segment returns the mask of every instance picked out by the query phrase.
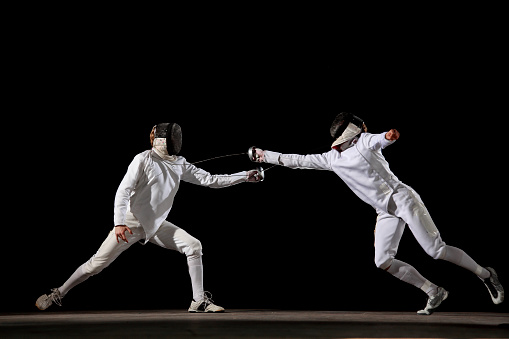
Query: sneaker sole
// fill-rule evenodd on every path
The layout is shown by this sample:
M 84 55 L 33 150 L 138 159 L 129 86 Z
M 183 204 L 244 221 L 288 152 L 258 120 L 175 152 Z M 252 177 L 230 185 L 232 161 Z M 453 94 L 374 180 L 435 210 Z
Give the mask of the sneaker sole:
M 422 310 L 418 311 L 417 314 L 420 315 L 429 315 L 433 314 L 436 309 L 440 306 L 443 301 L 447 299 L 449 292 L 447 291 L 445 291 L 445 295 L 440 304 L 435 307 L 435 308 L 427 310 L 428 311 Z
M 496 290 L 498 295 L 497 298 L 494 297 L 489 286 L 485 283 L 484 283 L 491 297 L 493 303 L 495 304 L 499 304 L 503 302 L 504 300 L 504 292 L 501 292 L 495 289 Z M 496 280 L 500 283 L 498 279 L 498 275 L 494 269 L 489 267 L 485 268 L 494 276 L 495 276 Z
M 224 313 L 225 311 L 226 310 L 216 311 L 202 311 L 188 310 L 189 313 Z
M 497 291 L 498 297 L 496 298 L 495 299 L 489 287 L 485 284 L 486 287 L 489 293 L 493 303 L 495 304 L 499 304 L 503 302 L 504 300 L 504 293 L 502 292 Z

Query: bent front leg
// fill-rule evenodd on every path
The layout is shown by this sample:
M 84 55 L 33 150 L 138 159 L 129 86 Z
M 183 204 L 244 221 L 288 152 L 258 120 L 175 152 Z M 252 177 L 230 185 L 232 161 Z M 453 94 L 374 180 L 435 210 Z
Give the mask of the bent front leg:
M 375 237 L 375 263 L 377 267 L 383 269 L 397 278 L 422 290 L 426 293 L 431 296 L 436 293 L 438 287 L 426 279 L 411 265 L 402 261 L 395 259 L 401 238 L 403 234 L 406 222 L 399 218 L 384 212 L 379 212 L 376 228 Z

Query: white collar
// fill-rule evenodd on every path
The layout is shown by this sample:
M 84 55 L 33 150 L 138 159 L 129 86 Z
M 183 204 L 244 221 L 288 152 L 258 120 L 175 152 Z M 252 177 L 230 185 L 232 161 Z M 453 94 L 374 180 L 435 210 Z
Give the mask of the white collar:
M 176 161 L 177 160 L 177 156 L 175 155 L 168 155 L 167 153 L 165 154 L 160 151 L 157 149 L 153 147 L 152 150 L 157 156 L 164 160 L 172 161 Z

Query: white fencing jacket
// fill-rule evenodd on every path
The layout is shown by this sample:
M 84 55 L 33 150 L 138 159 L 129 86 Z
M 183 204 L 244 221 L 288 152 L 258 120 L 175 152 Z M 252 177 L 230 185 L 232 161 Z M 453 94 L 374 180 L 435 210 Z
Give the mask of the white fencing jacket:
M 388 163 L 383 156 L 381 150 L 395 141 L 390 141 L 385 138 L 386 133 L 378 134 L 363 133 L 355 144 L 341 153 L 334 149 L 328 152 L 321 154 L 302 155 L 292 154 L 283 154 L 269 151 L 265 151 L 265 162 L 282 165 L 292 168 L 327 170 L 334 171 L 350 188 L 357 196 L 370 205 L 386 212 L 389 199 L 396 187 L 402 184 L 398 179 L 391 171 Z
M 125 225 L 126 213 L 129 209 L 138 220 L 146 233 L 145 243 L 155 234 L 162 223 L 167 217 L 170 211 L 181 180 L 195 184 L 216 188 L 227 187 L 247 180 L 247 172 L 241 172 L 230 175 L 213 175 L 189 163 L 182 156 L 177 156 L 175 161 L 164 160 L 152 150 L 147 150 L 135 156 L 128 169 L 118 189 L 115 197 L 114 220 L 115 225 Z

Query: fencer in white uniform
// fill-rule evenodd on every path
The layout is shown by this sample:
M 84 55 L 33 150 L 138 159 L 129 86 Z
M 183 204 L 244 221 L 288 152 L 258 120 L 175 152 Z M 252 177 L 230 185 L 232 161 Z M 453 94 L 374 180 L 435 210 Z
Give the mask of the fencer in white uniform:
M 390 169 L 388 163 L 382 154 L 382 149 L 394 143 L 399 137 L 399 132 L 395 130 L 379 134 L 369 134 L 363 121 L 352 113 L 340 113 L 333 122 L 330 133 L 335 138 L 331 151 L 321 154 L 302 155 L 277 153 L 254 148 L 251 161 L 264 162 L 293 168 L 326 170 L 335 172 L 360 199 L 375 208 L 378 215 L 375 232 L 375 262 L 376 266 L 390 273 L 394 276 L 423 290 L 429 296 L 426 308 L 417 312 L 423 315 L 430 315 L 448 295 L 448 291 L 436 285 L 425 278 L 412 266 L 395 258 L 400 240 L 406 224 L 425 252 L 435 259 L 443 259 L 470 270 L 483 280 L 495 304 L 502 303 L 504 296 L 504 291 L 493 268 L 484 268 L 479 265 L 461 249 L 445 244 L 420 197 L 413 189 L 399 180 Z
M 188 162 L 183 156 L 178 156 L 182 143 L 182 133 L 179 125 L 174 123 L 164 123 L 154 126 L 151 133 L 152 148 L 135 156 L 128 169 L 118 189 L 115 197 L 114 220 L 115 226 L 97 252 L 89 260 L 79 267 L 75 272 L 61 287 L 53 289 L 49 295 L 44 294 L 36 300 L 36 306 L 43 311 L 54 303 L 61 305 L 61 300 L 71 289 L 91 276 L 96 275 L 109 265 L 124 251 L 137 242 L 156 244 L 164 248 L 174 250 L 186 255 L 192 284 L 193 300 L 188 312 L 223 312 L 223 308 L 213 304 L 209 293 L 204 291 L 203 282 L 202 249 L 201 242 L 182 229 L 166 220 L 172 207 L 174 198 L 182 181 L 213 188 L 227 187 L 244 182 L 258 182 L 261 178 L 257 170 L 236 173 L 229 175 L 212 175 Z

